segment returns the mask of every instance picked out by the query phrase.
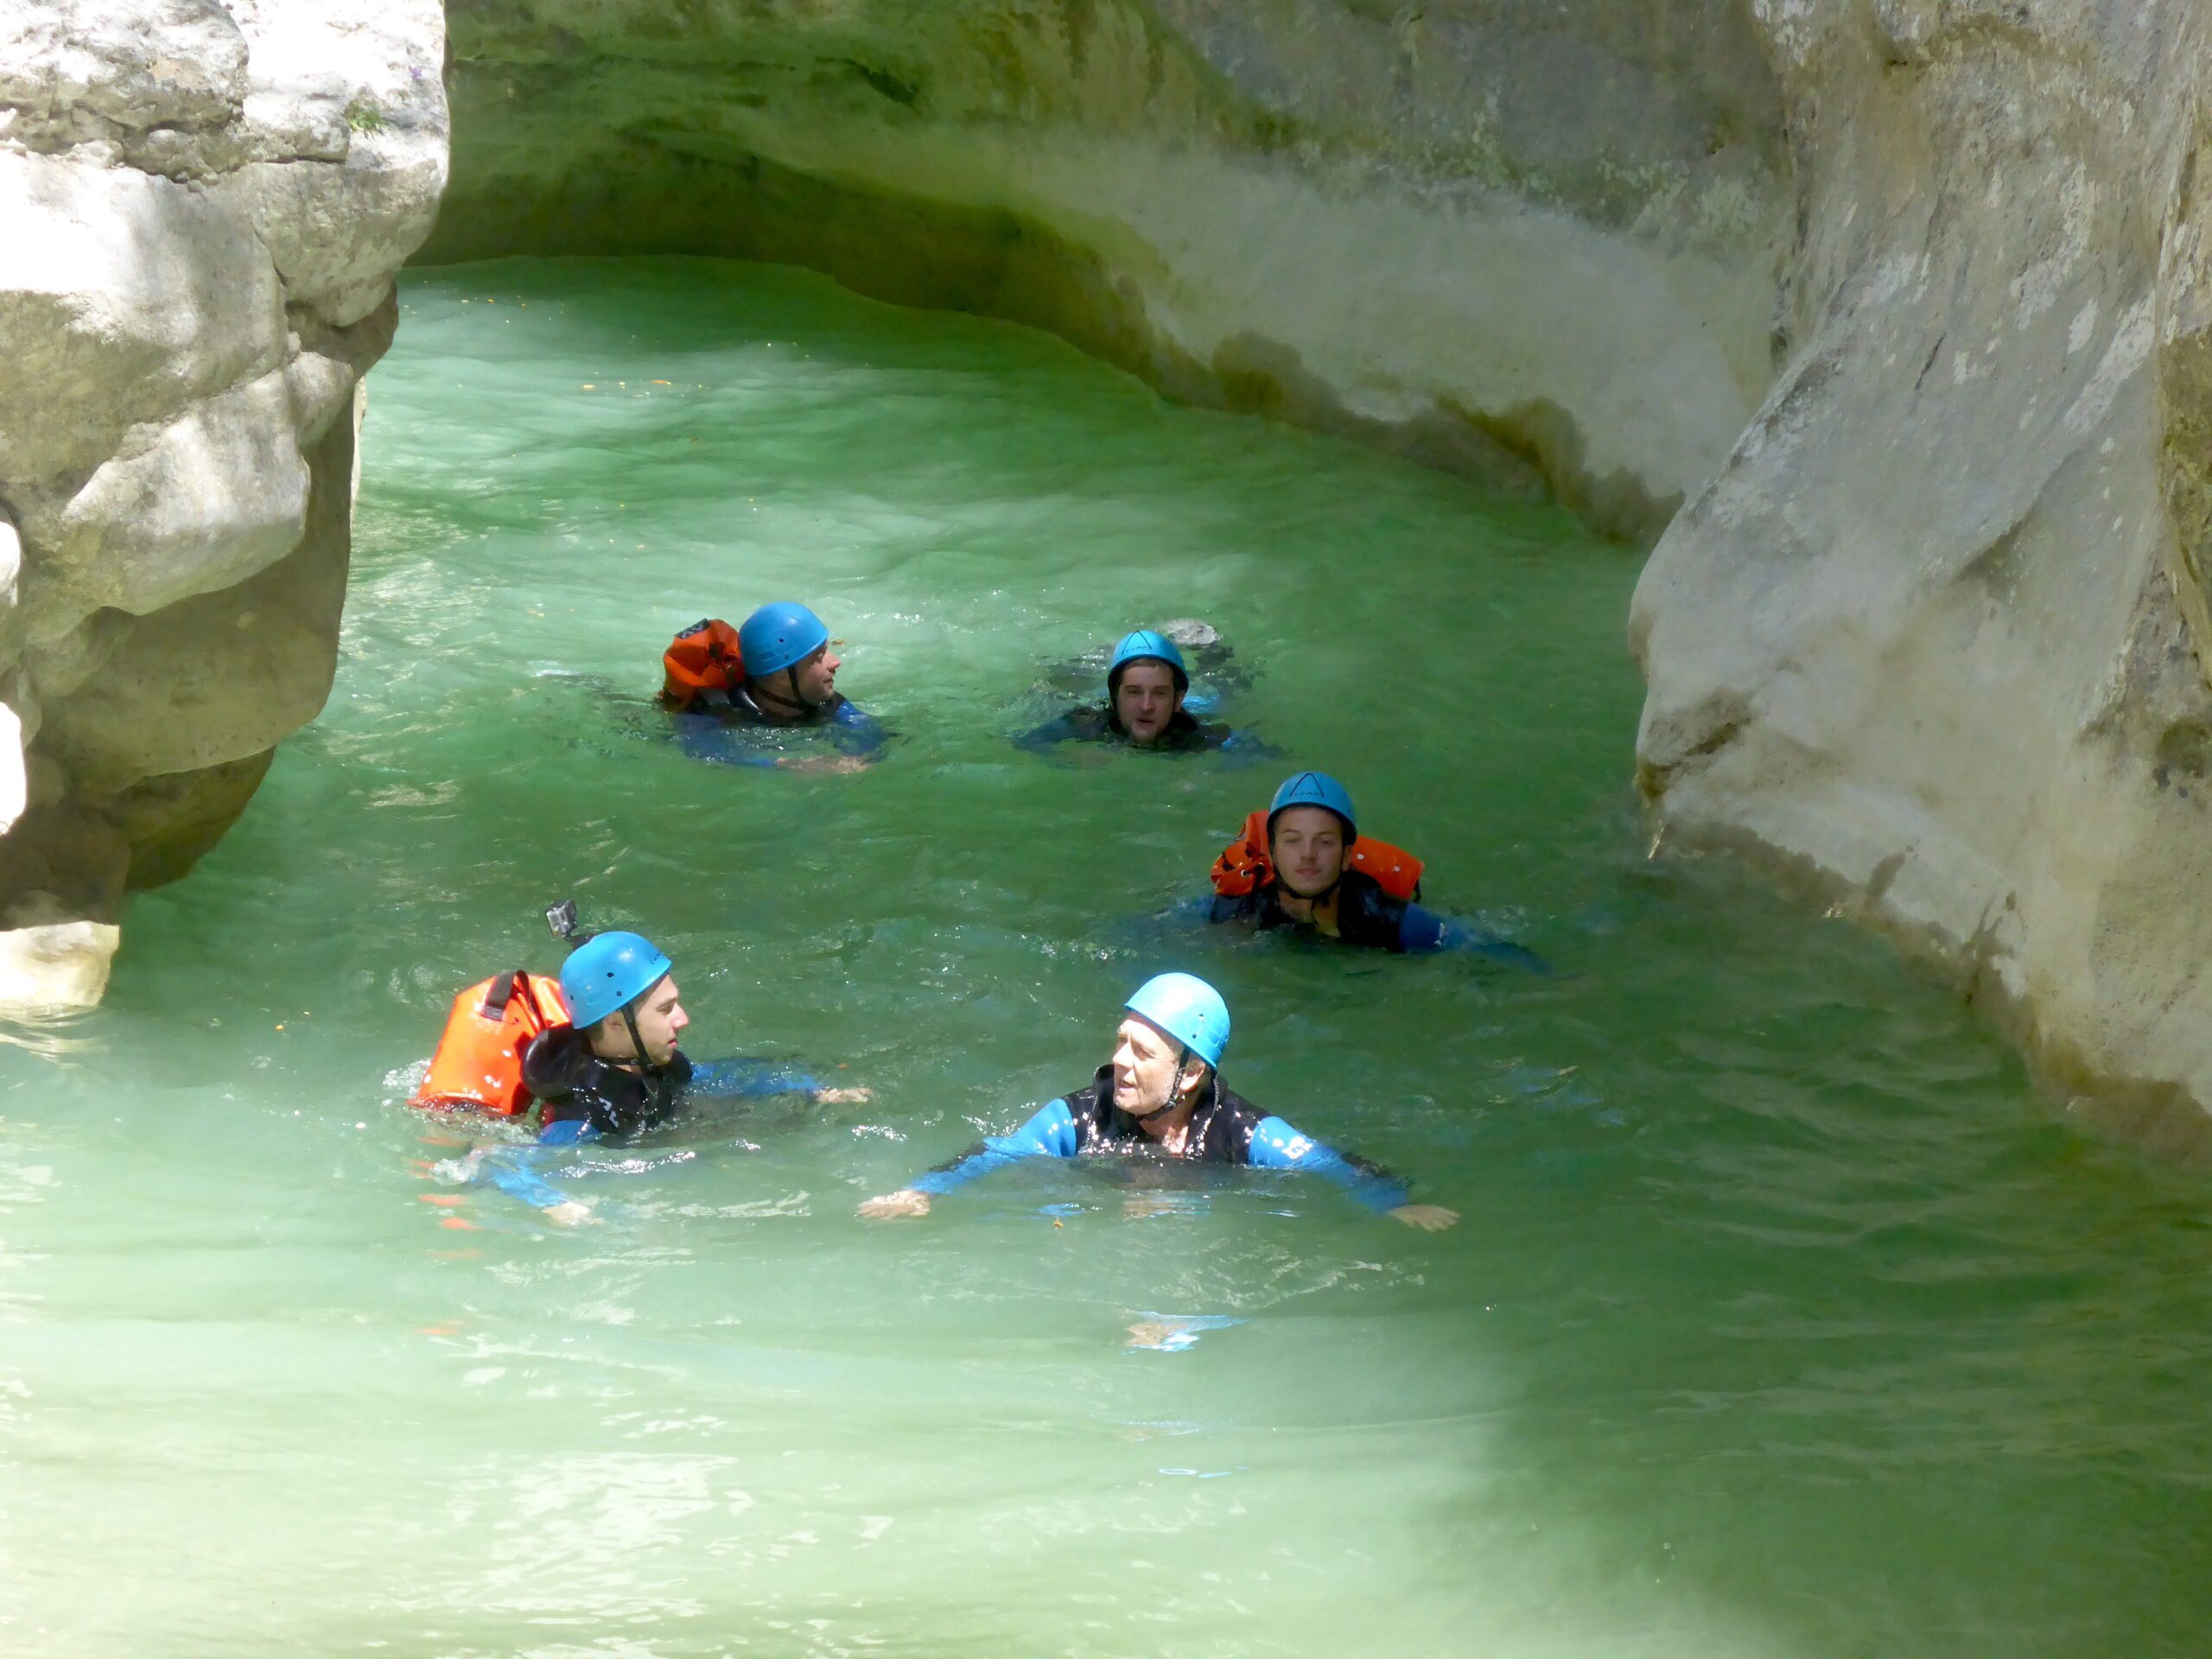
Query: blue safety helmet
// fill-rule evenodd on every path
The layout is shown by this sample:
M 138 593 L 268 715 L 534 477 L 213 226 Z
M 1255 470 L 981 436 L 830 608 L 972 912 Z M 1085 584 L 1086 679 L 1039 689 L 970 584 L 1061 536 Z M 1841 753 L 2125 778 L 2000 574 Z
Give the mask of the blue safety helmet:
M 1217 1069 L 1231 1033 L 1229 1012 L 1222 996 L 1210 985 L 1193 976 L 1178 971 L 1155 976 L 1138 989 L 1124 1006 L 1182 1044 L 1190 1052 Z
M 1174 642 L 1156 630 L 1142 629 L 1128 633 L 1116 645 L 1110 658 L 1108 673 L 1109 695 L 1117 688 L 1122 671 L 1133 662 L 1155 659 L 1170 668 L 1178 691 L 1188 691 L 1189 677 L 1182 655 Z
M 1304 772 L 1292 777 L 1278 789 L 1270 804 L 1267 823 L 1271 836 L 1274 818 L 1286 810 L 1301 805 L 1325 808 L 1343 820 L 1346 839 L 1357 838 L 1357 819 L 1351 796 L 1338 782 L 1330 776 L 1314 772 Z
M 817 614 L 804 605 L 791 601 L 778 601 L 762 605 L 747 617 L 739 629 L 739 646 L 746 676 L 761 678 L 796 664 L 828 643 L 829 631 Z
M 560 985 L 575 1027 L 582 1030 L 623 1009 L 657 985 L 671 969 L 671 959 L 644 938 L 632 932 L 613 931 L 594 936 L 568 956 L 560 970 Z

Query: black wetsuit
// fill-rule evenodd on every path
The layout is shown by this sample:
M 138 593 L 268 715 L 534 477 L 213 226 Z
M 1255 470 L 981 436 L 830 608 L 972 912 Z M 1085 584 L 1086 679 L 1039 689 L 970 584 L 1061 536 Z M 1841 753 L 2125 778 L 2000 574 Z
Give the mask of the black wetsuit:
M 1085 705 L 1072 709 L 1016 740 L 1020 747 L 1039 751 L 1065 741 L 1110 742 L 1168 752 L 1211 750 L 1228 747 L 1236 734 L 1227 726 L 1198 721 L 1184 709 L 1177 709 L 1160 738 L 1147 744 L 1138 743 L 1109 706 Z
M 665 1065 L 633 1071 L 596 1057 L 586 1035 L 571 1026 L 550 1029 L 531 1041 L 524 1057 L 524 1084 L 543 1103 L 542 1124 L 584 1122 L 595 1136 L 626 1136 L 659 1127 L 677 1114 L 693 1077 L 692 1063 L 678 1050 Z
M 802 719 L 777 720 L 763 710 L 745 685 L 730 691 L 709 690 L 683 709 L 674 711 L 679 744 L 694 758 L 740 766 L 777 767 L 789 757 L 772 740 L 772 734 L 814 732 L 838 753 L 871 761 L 880 756 L 888 735 L 877 721 L 838 692 L 827 702 L 812 705 Z
M 1193 1113 L 1182 1156 L 1190 1161 L 1248 1164 L 1253 1134 L 1268 1114 L 1221 1084 L 1217 1074 L 1209 1078 L 1206 1098 Z M 1114 1071 L 1110 1064 L 1099 1066 L 1089 1085 L 1058 1097 L 1074 1125 L 1078 1152 L 1145 1149 L 1154 1144 L 1136 1118 L 1114 1106 Z
M 1338 886 L 1335 918 L 1339 939 L 1347 944 L 1402 953 L 1439 949 L 1445 931 L 1441 921 L 1415 904 L 1387 893 L 1374 878 L 1357 869 L 1344 873 Z M 1292 917 L 1280 906 L 1278 882 L 1269 881 L 1241 896 L 1216 895 L 1208 918 L 1214 923 L 1239 922 L 1263 931 L 1282 927 L 1312 928 L 1314 925 Z
M 580 1147 L 603 1140 L 620 1141 L 669 1124 L 699 1100 L 819 1091 L 823 1085 L 804 1071 L 771 1061 L 751 1058 L 695 1065 L 678 1050 L 665 1065 L 632 1071 L 594 1055 L 587 1034 L 563 1025 L 535 1038 L 524 1054 L 524 1083 L 542 1103 L 541 1125 L 533 1145 L 480 1150 L 468 1160 L 474 1176 L 542 1211 L 572 1203 L 568 1193 L 543 1179 L 549 1160 L 564 1160 L 571 1176 L 591 1173 L 572 1162 Z

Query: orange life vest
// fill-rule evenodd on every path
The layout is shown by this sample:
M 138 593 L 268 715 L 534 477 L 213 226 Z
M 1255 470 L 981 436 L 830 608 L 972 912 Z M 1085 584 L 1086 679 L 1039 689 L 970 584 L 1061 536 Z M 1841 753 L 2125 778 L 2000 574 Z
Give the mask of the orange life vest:
M 1216 893 L 1233 897 L 1247 895 L 1276 877 L 1268 849 L 1267 810 L 1251 812 L 1239 837 L 1226 847 L 1213 864 L 1211 879 Z M 1423 864 L 1420 859 L 1395 846 L 1364 836 L 1356 837 L 1351 849 L 1351 868 L 1369 875 L 1389 895 L 1408 902 L 1418 899 Z
M 725 621 L 708 618 L 677 633 L 664 654 L 664 701 L 674 708 L 683 709 L 710 691 L 734 692 L 745 679 L 737 630 Z
M 533 1102 L 523 1081 L 523 1055 L 531 1040 L 545 1031 L 569 1022 L 569 1011 L 556 980 L 515 969 L 466 988 L 455 1000 L 428 1073 L 411 1103 L 426 1108 L 471 1106 L 506 1116 L 521 1116 Z

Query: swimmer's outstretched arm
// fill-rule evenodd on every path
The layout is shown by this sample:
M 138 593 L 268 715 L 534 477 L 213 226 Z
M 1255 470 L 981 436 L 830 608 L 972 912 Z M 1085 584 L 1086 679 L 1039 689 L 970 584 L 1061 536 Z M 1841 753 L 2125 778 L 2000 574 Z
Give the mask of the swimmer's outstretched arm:
M 757 734 L 764 728 L 729 721 L 712 714 L 685 710 L 672 715 L 678 746 L 689 757 L 716 764 L 792 771 L 856 771 L 881 760 L 889 734 L 879 722 L 849 702 L 840 704 L 832 717 L 830 741 L 837 752 L 833 755 L 785 754 L 761 744 Z
M 1063 742 L 1073 740 L 1077 736 L 1074 723 L 1074 714 L 1071 712 L 1058 716 L 1013 739 L 1015 747 L 1033 753 L 1046 752 Z
M 599 1138 L 587 1121 L 566 1120 L 545 1125 L 536 1143 L 523 1147 L 505 1146 L 482 1150 L 473 1159 L 475 1178 L 487 1182 L 504 1193 L 540 1211 L 549 1219 L 569 1225 L 590 1219 L 589 1208 L 543 1179 L 537 1169 L 553 1156 Z
M 872 765 L 883 758 L 889 734 L 881 723 L 849 701 L 839 702 L 832 715 L 832 722 L 836 728 L 831 738 L 843 759 L 863 766 Z
M 1248 728 L 1230 728 L 1216 747 L 1229 759 L 1243 763 L 1253 763 L 1281 759 L 1285 752 L 1257 736 Z
M 715 1098 L 747 1098 L 791 1093 L 806 1094 L 817 1101 L 830 1103 L 865 1101 L 871 1097 L 871 1091 L 864 1088 L 836 1087 L 824 1083 L 803 1070 L 768 1059 L 755 1058 L 740 1058 L 712 1062 L 694 1062 L 690 1088 L 696 1094 Z
M 932 1198 L 988 1173 L 1032 1157 L 1073 1158 L 1080 1148 L 1074 1122 L 1065 1100 L 1056 1099 L 1037 1110 L 1027 1122 L 1007 1136 L 989 1137 L 972 1150 L 933 1169 L 898 1192 L 866 1201 L 861 1207 L 861 1214 L 878 1218 L 927 1214 Z
M 1427 1230 L 1439 1230 L 1457 1222 L 1457 1213 L 1440 1206 L 1412 1205 L 1409 1185 L 1392 1173 L 1303 1135 L 1282 1118 L 1269 1115 L 1255 1129 L 1249 1150 L 1249 1162 L 1255 1167 L 1293 1170 L 1318 1173 L 1335 1182 L 1366 1207 Z
M 746 741 L 750 728 L 727 721 L 713 715 L 684 710 L 672 715 L 678 746 L 690 758 L 724 765 L 774 769 L 780 757 Z
M 766 762 L 779 769 L 798 772 L 851 772 L 866 769 L 883 759 L 889 734 L 879 722 L 847 701 L 837 705 L 831 716 L 828 739 L 836 753 L 784 754 Z
M 1548 962 L 1535 952 L 1504 938 L 1482 925 L 1436 915 L 1417 904 L 1408 904 L 1401 925 L 1399 946 L 1405 954 L 1427 954 L 1450 951 L 1478 955 L 1498 963 L 1544 976 L 1553 972 Z

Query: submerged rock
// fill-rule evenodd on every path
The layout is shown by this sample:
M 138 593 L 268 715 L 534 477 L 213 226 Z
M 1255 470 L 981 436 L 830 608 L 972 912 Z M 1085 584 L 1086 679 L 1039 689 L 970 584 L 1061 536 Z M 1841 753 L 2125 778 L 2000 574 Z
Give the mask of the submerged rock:
M 180 875 L 241 810 L 277 741 L 313 716 L 328 693 L 347 558 L 359 377 L 390 342 L 396 271 L 429 230 L 447 170 L 442 13 L 434 0 L 38 0 L 0 16 L 0 1006 L 76 1005 L 100 995 L 124 890 Z

